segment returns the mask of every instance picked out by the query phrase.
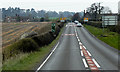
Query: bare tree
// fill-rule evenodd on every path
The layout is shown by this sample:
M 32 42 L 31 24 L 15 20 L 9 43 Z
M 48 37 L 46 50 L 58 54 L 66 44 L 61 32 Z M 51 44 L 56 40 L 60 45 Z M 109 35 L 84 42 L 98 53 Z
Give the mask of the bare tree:
M 102 13 L 112 13 L 112 12 L 109 7 L 104 7 L 102 11 Z

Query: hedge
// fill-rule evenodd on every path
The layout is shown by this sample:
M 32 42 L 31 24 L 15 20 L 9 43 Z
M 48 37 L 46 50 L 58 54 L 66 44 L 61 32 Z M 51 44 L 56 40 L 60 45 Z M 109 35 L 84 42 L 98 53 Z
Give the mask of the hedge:
M 12 44 L 6 48 L 3 49 L 3 61 L 4 61 L 9 58 L 15 56 L 20 53 L 22 52 L 23 53 L 35 51 L 39 50 L 40 47 L 46 45 L 50 44 L 57 36 L 59 34 L 60 30 L 60 27 L 61 29 L 64 25 L 64 23 L 61 24 L 57 25 L 56 24 L 56 29 L 54 33 L 50 31 L 44 33 L 40 35 L 34 36 L 29 38 L 25 38 L 18 41 Z

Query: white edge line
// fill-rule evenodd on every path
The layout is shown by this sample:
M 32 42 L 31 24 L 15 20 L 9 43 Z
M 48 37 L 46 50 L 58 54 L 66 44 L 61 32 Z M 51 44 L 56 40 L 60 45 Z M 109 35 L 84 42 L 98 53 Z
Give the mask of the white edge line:
M 90 52 L 88 50 L 87 53 L 90 55 L 88 56 L 92 56 Z
M 49 55 L 39 67 L 36 71 L 37 72 L 38 72 L 47 61 L 56 49 L 59 44 L 59 42 L 58 42 L 54 49 L 52 51 Z
M 81 49 L 81 56 L 83 56 L 83 53 Z
M 84 58 L 82 59 L 85 67 L 87 68 L 88 66 Z
M 59 41 L 55 47 L 52 52 L 54 52 L 59 44 Z
M 100 67 L 100 66 L 95 59 L 92 59 L 95 64 L 99 69 Z

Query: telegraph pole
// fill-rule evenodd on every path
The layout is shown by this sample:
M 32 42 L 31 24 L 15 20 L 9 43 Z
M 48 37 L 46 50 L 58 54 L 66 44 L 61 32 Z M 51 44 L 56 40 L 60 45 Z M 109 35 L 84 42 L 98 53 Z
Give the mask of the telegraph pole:
M 101 3 L 99 1 L 99 15 L 101 13 L 100 6 Z

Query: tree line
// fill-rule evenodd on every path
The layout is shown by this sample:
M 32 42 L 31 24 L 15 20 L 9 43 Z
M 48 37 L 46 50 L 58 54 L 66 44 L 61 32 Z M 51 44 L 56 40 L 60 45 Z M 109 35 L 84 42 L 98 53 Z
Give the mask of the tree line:
M 67 11 L 61 12 L 52 11 L 40 10 L 36 11 L 34 8 L 28 9 L 22 9 L 18 7 L 12 8 L 14 7 L 10 7 L 6 9 L 7 8 L 4 8 L 0 9 L 2 13 L 2 21 L 5 22 L 13 21 L 14 23 L 14 21 L 18 22 L 23 21 L 49 21 L 50 17 L 52 19 L 57 18 L 61 18 L 65 17 L 70 18 L 75 14 L 75 12 L 71 12 Z M 83 12 L 79 12 L 81 16 L 82 14 L 83 16 Z

